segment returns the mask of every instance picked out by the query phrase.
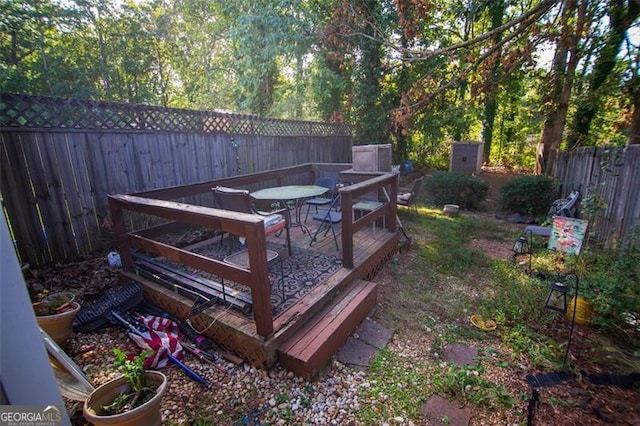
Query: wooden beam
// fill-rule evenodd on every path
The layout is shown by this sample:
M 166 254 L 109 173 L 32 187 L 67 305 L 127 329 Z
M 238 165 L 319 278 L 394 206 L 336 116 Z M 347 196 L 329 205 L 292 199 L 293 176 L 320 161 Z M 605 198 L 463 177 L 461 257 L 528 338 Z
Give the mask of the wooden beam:
M 108 202 L 110 207 L 111 217 L 117 247 L 120 254 L 122 265 L 124 270 L 130 270 L 132 265 L 131 253 L 129 245 L 126 237 L 127 231 L 123 213 L 123 206 L 112 198 L 108 198 Z
M 156 255 L 165 257 L 173 261 L 240 283 L 252 287 L 252 276 L 245 270 L 206 256 L 191 252 L 133 234 L 129 234 L 129 241 L 130 245 Z
M 353 248 L 353 238 L 355 231 L 353 223 L 353 211 L 352 207 L 353 203 L 353 191 L 344 191 L 341 188 L 341 203 L 342 221 L 341 238 L 342 246 L 343 266 L 347 268 L 353 268 L 354 265 L 353 260 L 354 255 Z
M 237 235 L 244 236 L 244 228 L 247 223 L 251 223 L 262 224 L 262 218 L 256 218 L 256 215 L 235 212 L 171 201 L 146 198 L 128 195 L 108 195 L 110 205 L 117 206 L 121 209 L 125 209 L 137 212 L 166 218 L 188 224 L 208 227 L 212 229 L 217 229 Z
M 273 180 L 278 182 L 278 186 L 282 185 L 289 175 L 308 172 L 310 175 L 313 171 L 313 163 L 307 163 L 305 164 L 248 174 L 219 179 L 187 185 L 182 185 L 134 193 L 130 194 L 136 196 L 167 200 L 176 199 L 183 197 L 197 195 L 202 193 L 211 192 L 216 186 L 241 187 L 254 184 L 264 183 Z
M 252 294 L 253 298 L 254 316 L 256 327 L 256 332 L 260 335 L 265 337 L 273 334 L 273 316 L 272 312 L 270 284 L 268 272 L 268 265 L 266 251 L 266 238 L 263 226 L 259 228 L 255 227 L 248 228 L 247 243 L 249 258 Z

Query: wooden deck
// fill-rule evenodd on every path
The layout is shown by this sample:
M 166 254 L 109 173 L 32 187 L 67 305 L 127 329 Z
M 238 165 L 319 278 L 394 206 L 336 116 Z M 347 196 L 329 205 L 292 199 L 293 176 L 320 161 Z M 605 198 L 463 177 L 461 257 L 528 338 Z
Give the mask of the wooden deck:
M 221 304 L 216 304 L 195 316 L 189 315 L 195 299 L 178 293 L 152 280 L 144 278 L 134 272 L 125 272 L 128 276 L 141 283 L 147 299 L 157 306 L 182 320 L 189 318 L 195 328 L 256 367 L 269 368 L 281 357 L 285 358 L 283 366 L 308 379 L 312 378 L 326 361 L 336 352 L 349 335 L 376 304 L 376 284 L 368 283 L 366 295 L 359 286 L 373 279 L 380 269 L 396 252 L 400 236 L 398 232 L 389 232 L 384 229 L 367 226 L 354 235 L 354 269 L 341 268 L 286 310 L 274 318 L 274 333 L 267 338 L 258 335 L 253 321 L 239 309 Z M 338 313 L 332 322 L 324 325 L 322 338 L 307 342 L 319 351 L 317 355 L 308 347 L 303 359 L 297 359 L 295 353 L 287 354 L 287 348 L 294 352 L 300 348 L 288 340 L 302 340 L 300 331 L 315 335 L 318 330 L 308 326 L 334 316 L 335 312 L 328 317 L 326 313 L 336 309 Z M 310 248 L 316 251 L 338 256 L 331 232 L 326 236 L 320 235 Z M 295 256 L 296 249 L 309 249 L 310 237 L 295 226 L 290 233 Z M 268 240 L 275 244 L 282 244 L 283 237 L 270 236 Z M 315 226 L 309 218 L 310 230 L 315 230 Z M 364 296 L 365 301 L 357 299 Z
M 142 284 L 146 299 L 181 320 L 189 322 L 196 331 L 211 338 L 225 349 L 241 357 L 255 367 L 269 368 L 279 360 L 284 367 L 309 380 L 316 375 L 377 303 L 377 288 L 375 276 L 398 249 L 401 233 L 395 220 L 397 175 L 383 174 L 341 189 L 342 222 L 337 226 L 338 250 L 332 233 L 320 233 L 312 246 L 310 235 L 297 226 L 291 227 L 292 254 L 289 258 L 285 250 L 280 250 L 281 265 L 288 263 L 287 274 L 282 266 L 282 293 L 277 290 L 277 267 L 269 263 L 266 252 L 284 244 L 284 236 L 265 236 L 262 219 L 247 214 L 170 201 L 178 193 L 190 192 L 197 194 L 211 189 L 213 182 L 132 195 L 114 195 L 109 198 L 118 245 L 126 275 Z M 185 226 L 201 226 L 218 231 L 218 235 L 196 245 L 224 246 L 229 240 L 220 240 L 220 234 L 244 237 L 249 267 L 225 262 L 217 253 L 197 251 L 196 246 L 178 247 L 162 240 L 161 235 L 178 230 Z M 364 196 L 379 196 L 384 193 L 380 208 L 362 217 L 354 217 L 351 206 Z M 258 175 L 244 175 L 225 183 L 239 186 L 264 181 L 265 176 L 284 180 L 292 172 L 289 168 Z M 124 216 L 127 211 L 165 219 L 161 224 L 136 230 L 129 230 L 130 226 Z M 182 266 L 189 272 L 159 276 L 159 258 Z M 245 293 L 238 295 L 237 303 L 220 302 L 216 295 L 228 294 L 224 282 Z M 193 310 L 198 292 L 213 301 L 203 309 Z M 152 256 L 151 265 L 140 265 L 139 250 Z M 313 235 L 319 223 L 310 218 L 306 224 Z M 322 267 L 326 268 L 312 279 L 298 272 L 314 272 Z M 316 174 L 317 170 L 309 166 L 300 166 L 294 169 Z M 179 286 L 186 280 L 195 280 L 195 286 Z M 289 290 L 298 284 L 305 287 L 299 292 Z M 287 282 L 287 299 L 285 304 L 284 282 Z M 276 304 L 278 294 L 282 294 L 282 303 Z M 196 292 L 184 290 L 195 287 Z
M 307 380 L 313 379 L 322 369 L 333 354 L 342 346 L 354 329 L 373 308 L 377 302 L 377 287 L 376 283 L 360 280 L 356 280 L 345 289 L 345 294 L 334 302 L 329 304 L 310 320 L 290 338 L 282 344 L 278 351 L 280 362 L 282 366 Z

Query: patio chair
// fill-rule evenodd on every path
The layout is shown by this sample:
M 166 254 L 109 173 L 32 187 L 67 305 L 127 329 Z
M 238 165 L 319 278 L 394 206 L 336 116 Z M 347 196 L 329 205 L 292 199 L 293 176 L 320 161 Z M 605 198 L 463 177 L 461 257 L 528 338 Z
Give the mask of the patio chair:
M 335 226 L 342 221 L 342 213 L 336 209 L 340 202 L 339 193 L 333 200 L 328 209 L 319 212 L 312 216 L 313 220 L 321 222 L 316 231 L 309 244 L 310 247 L 317 239 L 317 235 L 321 232 L 323 228 L 326 228 L 324 233 L 325 237 L 331 229 L 332 232 L 337 251 L 340 251 L 337 239 L 337 235 L 335 230 Z
M 415 179 L 411 188 L 399 188 L 397 199 L 397 205 L 403 206 L 409 208 L 413 206 L 417 214 L 417 207 L 416 202 L 421 190 L 423 180 L 425 176 Z
M 328 189 L 328 194 L 331 197 L 317 197 L 311 198 L 305 201 L 305 203 L 307 206 L 307 210 L 305 216 L 305 224 L 308 218 L 309 212 L 311 207 L 314 206 L 317 214 L 319 211 L 318 207 L 330 205 L 335 197 L 336 191 L 336 187 L 337 183 L 336 179 L 329 177 L 321 177 L 316 180 L 315 185 L 324 187 Z
M 269 235 L 285 230 L 286 234 L 286 243 L 290 257 L 292 252 L 288 219 L 288 210 L 284 208 L 268 212 L 263 212 L 256 209 L 254 205 L 254 201 L 248 190 L 235 189 L 217 186 L 214 190 L 214 200 L 219 207 L 226 210 L 257 215 L 263 218 L 265 229 L 265 235 Z
M 570 193 L 566 199 L 560 199 L 553 202 L 547 214 L 547 215 L 551 220 L 555 217 L 563 217 L 576 218 L 577 204 L 580 197 L 580 191 L 575 190 Z M 534 235 L 546 237 L 550 236 L 552 228 L 551 226 L 547 226 L 527 225 L 522 233 L 531 240 Z

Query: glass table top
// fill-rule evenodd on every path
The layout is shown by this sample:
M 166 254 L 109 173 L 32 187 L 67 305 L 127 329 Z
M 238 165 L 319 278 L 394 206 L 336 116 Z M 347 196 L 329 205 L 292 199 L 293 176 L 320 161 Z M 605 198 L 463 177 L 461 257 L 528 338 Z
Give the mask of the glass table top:
M 313 185 L 291 185 L 287 186 L 265 188 L 251 193 L 251 196 L 257 199 L 264 200 L 294 200 L 311 197 L 317 197 L 329 191 L 329 189 L 325 187 Z

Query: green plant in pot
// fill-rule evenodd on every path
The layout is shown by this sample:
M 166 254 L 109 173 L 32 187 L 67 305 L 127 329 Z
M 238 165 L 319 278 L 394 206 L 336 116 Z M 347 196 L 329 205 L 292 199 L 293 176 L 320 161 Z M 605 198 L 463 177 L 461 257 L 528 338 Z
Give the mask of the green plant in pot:
M 50 293 L 39 302 L 32 304 L 38 325 L 59 345 L 64 344 L 72 334 L 72 324 L 75 317 L 80 309 L 79 303 L 75 302 L 75 295 L 69 292 Z
M 122 376 L 104 384 L 91 393 L 85 401 L 83 408 L 83 415 L 85 419 L 95 425 L 161 425 L 160 407 L 162 398 L 167 388 L 167 379 L 162 373 L 145 369 L 143 360 L 153 352 L 148 350 L 131 359 L 127 357 L 125 353 L 117 348 L 113 350 L 115 355 L 115 365 L 122 372 Z

